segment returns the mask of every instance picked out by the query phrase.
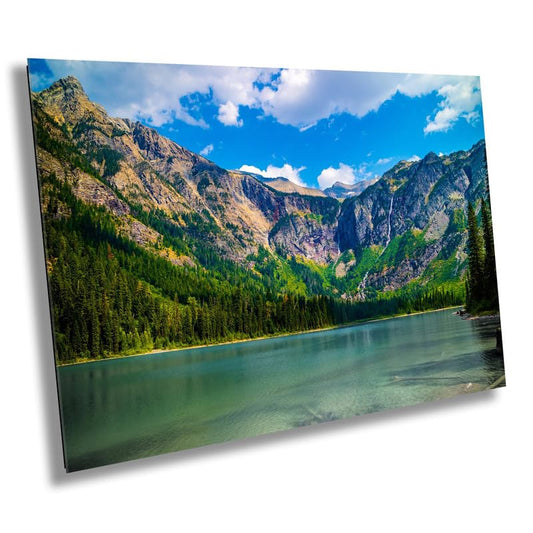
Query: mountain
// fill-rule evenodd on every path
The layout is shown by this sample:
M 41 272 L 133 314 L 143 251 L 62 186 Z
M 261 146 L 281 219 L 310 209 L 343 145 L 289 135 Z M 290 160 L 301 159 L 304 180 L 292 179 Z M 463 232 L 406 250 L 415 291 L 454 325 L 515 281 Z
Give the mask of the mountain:
M 203 240 L 227 258 L 242 263 L 261 246 L 270 247 L 270 231 L 284 217 L 299 219 L 311 215 L 329 215 L 337 210 L 337 204 L 327 197 L 309 197 L 296 193 L 282 194 L 249 174 L 222 169 L 212 162 L 161 136 L 155 131 L 137 122 L 109 117 L 104 109 L 89 100 L 78 80 L 71 76 L 55 82 L 51 87 L 32 97 L 35 120 L 39 131 L 44 131 L 53 142 L 68 146 L 71 152 L 79 151 L 87 166 L 64 163 L 65 155 L 46 149 L 46 142 L 38 143 L 38 164 L 41 174 L 54 173 L 72 186 L 74 194 L 85 202 L 105 206 L 119 218 L 118 224 L 121 233 L 146 248 L 157 248 L 160 255 L 174 256 L 171 249 L 153 246 L 161 241 L 162 236 L 153 225 L 148 228 L 132 211 L 150 212 L 171 227 L 179 228 L 194 238 L 200 230 Z M 304 248 L 309 236 L 304 229 L 288 247 L 295 253 Z M 194 257 L 173 258 L 178 262 L 194 262 Z M 279 241 L 284 233 L 277 231 Z
M 480 141 L 469 150 L 440 157 L 431 152 L 418 162 L 402 161 L 383 175 L 381 179 L 357 197 L 348 199 L 344 202 L 338 220 L 337 234 L 340 251 L 357 250 L 359 255 L 373 256 L 373 264 L 364 274 L 365 284 L 380 290 L 395 290 L 416 279 L 420 282 L 444 282 L 458 277 L 464 271 L 466 258 L 465 212 L 469 201 L 474 202 L 487 194 L 487 171 L 485 145 L 484 141 Z
M 341 200 L 349 197 L 356 196 L 360 194 L 368 187 L 378 181 L 379 177 L 359 181 L 353 184 L 348 184 L 337 181 L 330 187 L 324 189 L 324 194 L 333 198 Z
M 481 141 L 468 150 L 440 157 L 431 153 L 418 162 L 401 161 L 375 182 L 349 186 L 337 183 L 330 189 L 346 191 L 343 201 L 316 190 L 299 186 L 283 178 L 267 178 L 240 171 L 226 170 L 136 121 L 110 117 L 105 109 L 90 100 L 77 79 L 69 75 L 31 97 L 49 279 L 58 357 L 60 361 L 168 347 L 308 329 L 376 315 L 415 310 L 462 301 L 466 254 L 466 205 L 487 195 L 485 144 Z
M 239 171 L 233 171 L 235 172 L 239 172 L 243 174 L 248 174 L 253 176 L 264 184 L 280 192 L 289 193 L 295 193 L 306 196 L 326 197 L 325 193 L 319 189 L 299 185 L 288 179 L 283 177 L 277 177 L 271 178 L 256 174 Z

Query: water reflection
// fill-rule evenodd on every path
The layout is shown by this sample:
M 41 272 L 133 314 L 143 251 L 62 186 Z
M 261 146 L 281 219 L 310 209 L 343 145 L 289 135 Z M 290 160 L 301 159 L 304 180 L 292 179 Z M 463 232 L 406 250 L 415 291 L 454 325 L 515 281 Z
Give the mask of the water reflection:
M 503 374 L 503 356 L 495 349 L 498 321 L 464 321 L 448 310 L 315 333 L 94 363 L 60 368 L 58 372 L 68 466 L 72 470 L 234 439 L 428 401 L 484 389 Z

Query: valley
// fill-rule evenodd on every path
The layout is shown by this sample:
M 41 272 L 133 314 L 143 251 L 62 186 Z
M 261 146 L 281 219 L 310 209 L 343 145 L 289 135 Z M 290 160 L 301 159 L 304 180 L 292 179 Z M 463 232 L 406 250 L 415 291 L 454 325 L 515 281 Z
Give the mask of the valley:
M 31 96 L 48 274 L 58 363 L 243 339 L 322 328 L 368 318 L 440 308 L 465 302 L 464 279 L 467 266 L 467 205 L 488 196 L 485 144 L 483 139 L 469 149 L 445 155 L 430 153 L 417 161 L 401 161 L 376 180 L 350 188 L 336 182 L 337 192 L 298 186 L 284 178 L 268 179 L 246 172 L 222 168 L 210 160 L 179 145 L 141 123 L 109 116 L 104 108 L 90 100 L 77 78 L 70 76 Z

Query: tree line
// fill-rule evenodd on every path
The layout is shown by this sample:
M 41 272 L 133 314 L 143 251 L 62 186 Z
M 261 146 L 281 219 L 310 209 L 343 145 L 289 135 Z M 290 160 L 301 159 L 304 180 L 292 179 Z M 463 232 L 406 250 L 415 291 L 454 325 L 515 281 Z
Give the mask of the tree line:
M 259 274 L 222 259 L 203 257 L 203 264 L 192 268 L 175 266 L 118 234 L 113 216 L 103 208 L 85 204 L 76 198 L 67 184 L 51 175 L 43 179 L 47 260 L 57 361 L 64 362 L 146 352 L 155 349 L 167 349 L 317 329 L 374 317 L 421 311 L 460 303 L 461 294 L 437 289 L 432 291 L 391 294 L 368 302 L 353 302 L 322 294 L 313 294 L 315 287 L 306 294 L 293 292 L 282 283 L 273 285 L 269 275 L 267 284 Z

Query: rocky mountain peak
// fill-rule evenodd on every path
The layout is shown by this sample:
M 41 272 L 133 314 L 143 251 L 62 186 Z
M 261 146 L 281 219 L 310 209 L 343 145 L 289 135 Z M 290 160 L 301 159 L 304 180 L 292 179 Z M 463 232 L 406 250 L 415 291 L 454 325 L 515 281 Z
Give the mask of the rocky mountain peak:
M 482 139 L 481 140 L 474 144 L 470 150 L 469 151 L 470 154 L 474 154 L 474 153 L 478 152 L 484 155 L 485 155 L 486 147 L 485 141 L 486 140 Z
M 71 91 L 73 92 L 77 92 L 85 94 L 82 84 L 80 82 L 75 76 L 69 75 L 68 77 L 62 78 L 58 80 L 52 84 L 51 88 L 61 87 L 65 92 Z
M 332 188 L 333 187 L 339 187 L 348 189 L 352 189 L 353 187 L 353 185 L 347 184 L 343 182 L 337 181 L 333 184 Z
M 325 189 L 324 193 L 328 196 L 341 200 L 355 196 L 356 196 L 362 193 L 369 187 L 378 181 L 378 176 L 370 179 L 358 181 L 356 183 L 350 184 L 338 181 L 331 186 Z
M 287 261 L 292 256 L 295 276 L 313 262 L 321 267 L 316 271 L 311 269 L 305 276 L 315 279 L 318 271 L 341 259 L 348 284 L 343 281 L 331 289 L 317 284 L 316 290 L 334 291 L 343 286 L 359 292 L 359 284 L 379 290 L 396 289 L 423 275 L 431 281 L 433 264 L 447 279 L 458 278 L 464 268 L 464 223 L 468 202 L 477 200 L 486 193 L 486 159 L 484 142 L 480 141 L 466 151 L 459 151 L 440 157 L 432 151 L 418 161 L 400 161 L 382 176 L 350 184 L 337 181 L 324 191 L 299 185 L 283 177 L 270 178 L 242 171 L 227 171 L 139 122 L 110 117 L 104 108 L 90 101 L 77 78 L 69 76 L 32 95 L 34 120 L 51 141 L 40 146 L 40 171 L 70 184 L 75 195 L 84 202 L 105 207 L 116 217 L 118 231 L 151 252 L 177 262 L 176 253 L 161 245 L 165 231 L 180 245 L 178 251 L 194 264 L 200 264 L 203 247 L 239 265 L 253 266 L 260 249 L 268 250 L 272 261 Z M 149 213 L 153 227 L 147 227 L 145 213 Z
M 88 116 L 98 121 L 104 121 L 108 119 L 107 114 L 103 108 L 97 104 L 91 102 L 79 80 L 73 76 L 67 76 L 56 81 L 48 88 L 38 93 L 38 100 L 46 107 L 47 111 L 55 120 L 59 124 L 67 123 L 74 124 Z
M 40 94 L 42 99 L 51 103 L 53 101 L 57 102 L 62 101 L 67 102 L 73 102 L 78 100 L 89 101 L 89 99 L 82 85 L 76 77 L 72 76 L 67 76 L 56 81 L 47 89 L 43 90 Z
M 440 161 L 440 157 L 436 154 L 434 152 L 430 152 L 421 160 L 421 164 L 431 164 Z

